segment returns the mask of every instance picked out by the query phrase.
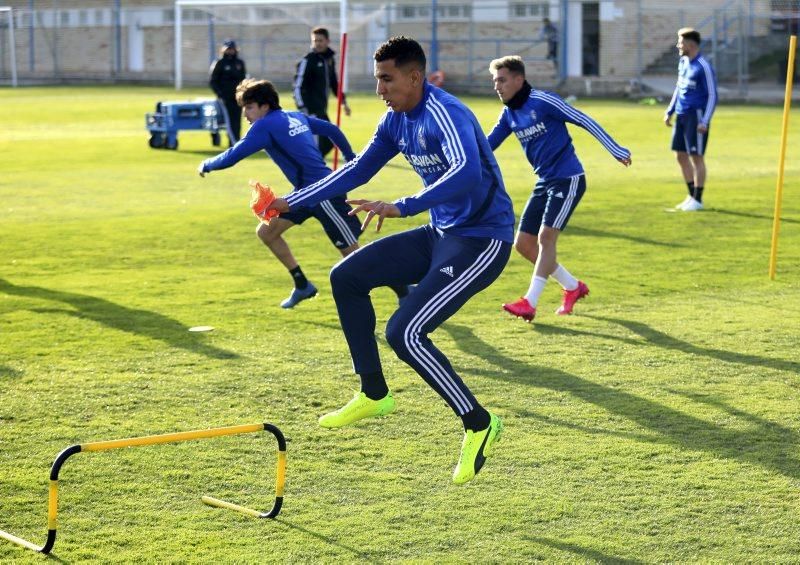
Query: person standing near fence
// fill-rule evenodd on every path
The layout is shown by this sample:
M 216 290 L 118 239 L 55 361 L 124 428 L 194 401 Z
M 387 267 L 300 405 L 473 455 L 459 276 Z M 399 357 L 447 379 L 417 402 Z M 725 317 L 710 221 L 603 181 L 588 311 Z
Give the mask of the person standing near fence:
M 678 32 L 677 48 L 680 56 L 677 82 L 672 98 L 664 116 L 664 122 L 668 127 L 672 127 L 671 119 L 673 114 L 677 114 L 673 131 L 671 147 L 676 156 L 688 189 L 688 196 L 675 208 L 682 211 L 698 211 L 703 209 L 703 194 L 706 177 L 706 168 L 704 157 L 708 142 L 710 123 L 717 101 L 716 77 L 713 68 L 700 51 L 701 36 L 699 32 L 692 28 L 681 28 Z
M 330 47 L 329 31 L 323 27 L 314 27 L 311 32 L 311 51 L 298 63 L 295 77 L 293 93 L 297 108 L 306 114 L 323 120 L 330 121 L 327 113 L 328 101 L 331 92 L 335 97 L 338 92 L 338 80 L 336 72 L 335 53 Z M 319 147 L 323 157 L 332 149 L 333 145 L 327 137 L 319 137 Z M 342 102 L 344 111 L 347 116 L 351 115 L 351 110 L 343 94 Z
M 543 26 L 540 31 L 539 40 L 545 40 L 547 43 L 547 59 L 553 62 L 555 72 L 558 73 L 558 28 L 553 24 L 549 18 L 545 17 L 543 20 Z
M 236 89 L 239 83 L 246 78 L 245 62 L 238 57 L 239 51 L 234 40 L 226 40 L 220 50 L 220 57 L 211 65 L 209 85 L 219 100 L 219 105 L 223 115 L 229 140 L 229 145 L 233 146 L 240 139 L 241 125 L 241 110 L 236 99 Z
M 517 301 L 503 304 L 503 309 L 512 315 L 531 322 L 535 316 L 537 304 L 549 277 L 553 277 L 563 288 L 563 301 L 556 313 L 560 315 L 571 314 L 575 303 L 589 293 L 588 286 L 568 272 L 557 260 L 556 242 L 586 190 L 584 169 L 577 157 L 566 124 L 571 123 L 583 128 L 594 136 L 614 158 L 626 167 L 631 164 L 631 151 L 617 144 L 592 118 L 570 106 L 555 94 L 534 89 L 525 79 L 524 61 L 518 56 L 508 56 L 492 61 L 489 67 L 495 91 L 505 106 L 495 126 L 487 137 L 492 150 L 496 150 L 509 135 L 513 134 L 518 139 L 527 158 L 539 178 L 522 214 L 514 246 L 520 254 L 534 264 L 534 271 L 527 293 Z

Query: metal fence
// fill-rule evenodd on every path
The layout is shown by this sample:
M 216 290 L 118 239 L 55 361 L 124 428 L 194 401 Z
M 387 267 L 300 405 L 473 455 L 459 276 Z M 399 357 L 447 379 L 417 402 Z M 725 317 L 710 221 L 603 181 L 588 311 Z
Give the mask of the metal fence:
M 669 88 L 677 68 L 676 30 L 684 26 L 696 27 L 704 38 L 703 50 L 728 93 L 743 96 L 757 88 L 781 85 L 784 79 L 789 35 L 797 32 L 800 21 L 800 0 L 606 0 L 593 2 L 582 0 L 445 0 L 384 2 L 365 0 L 348 4 L 349 35 L 348 80 L 350 90 L 372 88 L 372 54 L 377 45 L 395 33 L 415 36 L 428 51 L 431 70 L 442 70 L 451 89 L 486 91 L 489 61 L 504 54 L 520 54 L 525 60 L 531 79 L 542 86 L 575 89 L 594 94 L 639 93 Z M 12 70 L 9 41 L 13 22 L 16 69 L 20 84 L 85 81 L 167 83 L 175 81 L 175 3 L 163 0 L 5 0 L 13 9 L 13 20 L 0 18 L 0 84 L 10 84 Z M 236 38 L 251 75 L 268 77 L 283 88 L 291 83 L 297 61 L 308 51 L 308 32 L 313 25 L 327 25 L 336 39 L 340 30 L 338 4 L 310 3 L 196 7 L 183 17 L 180 71 L 184 84 L 204 84 L 209 67 L 223 38 Z M 557 30 L 557 57 L 548 59 L 548 40 L 542 31 L 545 17 L 551 19 Z

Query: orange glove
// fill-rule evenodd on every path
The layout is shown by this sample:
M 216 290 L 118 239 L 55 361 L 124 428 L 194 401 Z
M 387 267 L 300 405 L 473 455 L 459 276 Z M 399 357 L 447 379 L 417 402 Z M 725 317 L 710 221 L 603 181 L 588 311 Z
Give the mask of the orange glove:
M 256 181 L 250 181 L 252 192 L 250 206 L 254 214 L 263 222 L 268 223 L 273 218 L 279 216 L 279 212 L 275 210 L 268 210 L 269 205 L 275 200 L 275 195 L 269 186 L 264 186 Z

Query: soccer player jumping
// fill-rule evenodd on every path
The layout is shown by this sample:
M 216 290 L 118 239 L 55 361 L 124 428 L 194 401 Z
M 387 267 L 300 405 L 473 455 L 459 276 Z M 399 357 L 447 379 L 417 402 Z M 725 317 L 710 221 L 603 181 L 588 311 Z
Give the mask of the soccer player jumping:
M 519 56 L 508 56 L 491 61 L 490 67 L 494 88 L 505 107 L 487 139 L 493 151 L 512 133 L 519 139 L 525 154 L 539 178 L 522 214 L 515 242 L 516 251 L 536 265 L 527 294 L 515 302 L 503 304 L 504 310 L 529 322 L 535 317 L 537 304 L 549 276 L 555 278 L 564 289 L 563 302 L 555 313 L 562 315 L 571 314 L 575 303 L 589 293 L 588 285 L 574 277 L 557 261 L 556 242 L 586 190 L 584 170 L 576 154 L 565 123 L 571 123 L 586 129 L 621 163 L 627 167 L 632 163 L 630 150 L 618 145 L 593 119 L 565 103 L 561 98 L 552 93 L 533 89 L 525 79 L 525 66 Z
M 320 426 L 337 429 L 364 418 L 386 415 L 394 410 L 396 404 L 384 378 L 375 337 L 376 316 L 369 296 L 372 288 L 390 284 L 418 284 L 387 323 L 386 338 L 392 349 L 430 385 L 462 420 L 465 432 L 459 460 L 452 478 L 458 484 L 471 480 L 484 464 L 502 430 L 501 420 L 481 405 L 441 351 L 432 342 L 428 335 L 454 314 L 473 296 L 490 285 L 501 273 L 510 255 L 513 237 L 514 213 L 493 153 L 473 113 L 456 98 L 426 81 L 426 57 L 420 45 L 414 40 L 400 35 L 380 45 L 373 56 L 378 95 L 388 107 L 371 141 L 358 156 L 332 175 L 272 203 L 280 213 L 308 206 L 364 184 L 400 152 L 424 182 L 421 191 L 391 202 L 355 200 L 355 211 L 367 211 L 364 227 L 376 216 L 379 230 L 385 218 L 407 217 L 429 210 L 431 223 L 372 242 L 341 261 L 331 272 L 331 283 L 341 323 L 362 389 L 345 407 L 320 417 Z
M 248 156 L 263 150 L 271 157 L 294 187 L 301 187 L 324 177 L 330 173 L 316 144 L 314 134 L 330 138 L 341 150 L 346 160 L 352 159 L 355 155 L 342 131 L 332 123 L 296 112 L 287 112 L 281 108 L 277 91 L 271 82 L 266 80 L 247 79 L 238 84 L 236 98 L 251 126 L 244 138 L 231 148 L 215 157 L 204 160 L 197 169 L 201 176 L 213 171 L 231 167 Z M 328 200 L 319 201 L 315 206 L 284 215 L 267 223 L 259 223 L 256 233 L 261 240 L 288 270 L 296 286 L 280 306 L 284 308 L 293 308 L 296 304 L 317 294 L 317 289 L 306 277 L 282 235 L 287 230 L 314 216 L 322 225 L 331 242 L 344 257 L 358 248 L 358 241 L 361 231 L 358 219 L 350 214 L 352 208 L 345 201 L 345 195 L 339 195 Z M 405 286 L 393 290 L 401 297 L 408 293 Z

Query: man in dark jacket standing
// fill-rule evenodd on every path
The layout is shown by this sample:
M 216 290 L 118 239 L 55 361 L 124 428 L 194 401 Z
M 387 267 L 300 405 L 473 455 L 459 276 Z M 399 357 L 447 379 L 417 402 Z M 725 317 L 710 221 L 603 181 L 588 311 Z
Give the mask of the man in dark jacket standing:
M 311 51 L 298 63 L 293 92 L 297 108 L 306 114 L 325 120 L 330 121 L 327 112 L 328 99 L 331 92 L 336 97 L 338 90 L 338 83 L 334 53 L 329 46 L 330 42 L 328 29 L 321 27 L 314 27 L 311 32 Z M 333 145 L 329 138 L 320 136 L 318 142 L 323 157 L 332 149 Z M 346 115 L 350 116 L 350 109 L 343 95 L 343 107 Z
M 236 88 L 240 82 L 246 78 L 245 62 L 238 57 L 238 50 L 234 40 L 226 40 L 220 50 L 220 58 L 211 65 L 209 85 L 219 99 L 219 103 L 226 126 L 231 147 L 239 140 L 241 128 L 241 111 L 236 99 Z

